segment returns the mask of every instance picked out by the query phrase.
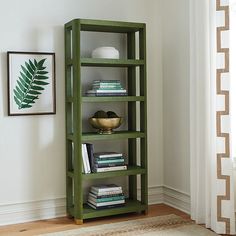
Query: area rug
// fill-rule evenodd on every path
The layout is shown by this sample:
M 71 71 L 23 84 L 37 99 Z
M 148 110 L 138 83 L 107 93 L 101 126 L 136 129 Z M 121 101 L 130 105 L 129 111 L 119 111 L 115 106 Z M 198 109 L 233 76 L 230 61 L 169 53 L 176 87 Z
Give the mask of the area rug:
M 160 216 L 141 219 L 135 220 L 126 221 L 118 223 L 113 223 L 100 225 L 96 226 L 84 227 L 78 229 L 52 233 L 47 234 L 43 234 L 43 236 L 136 236 L 141 235 L 170 236 L 216 236 L 217 234 L 200 226 L 189 220 L 184 219 L 178 216 L 171 214 L 173 215 Z

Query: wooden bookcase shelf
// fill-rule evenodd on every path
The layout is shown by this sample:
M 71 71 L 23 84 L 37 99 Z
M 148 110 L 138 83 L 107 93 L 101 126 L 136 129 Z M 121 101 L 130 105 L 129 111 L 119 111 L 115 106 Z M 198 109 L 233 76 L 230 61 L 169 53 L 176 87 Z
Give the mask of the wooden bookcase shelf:
M 147 191 L 147 112 L 146 75 L 146 26 L 142 23 L 137 23 L 110 21 L 82 19 L 75 19 L 65 24 L 65 62 L 66 96 L 66 161 L 67 175 L 66 179 L 67 187 L 67 211 L 68 215 L 73 216 L 77 223 L 82 223 L 84 219 L 127 213 L 147 211 L 148 204 Z M 106 141 L 127 140 L 128 144 L 128 166 L 127 170 L 116 171 L 86 174 L 82 173 L 82 153 L 81 149 L 82 143 L 89 141 Z M 128 124 L 128 130 L 122 131 L 118 131 L 109 135 L 103 135 L 93 132 L 84 133 L 82 130 L 82 104 L 94 103 L 96 104 L 106 102 L 104 103 L 120 102 L 127 103 L 128 107 L 128 112 L 127 116 Z M 87 97 L 82 95 L 82 87 L 81 68 L 84 67 L 122 67 L 127 68 L 127 74 L 128 96 L 94 97 Z M 129 191 L 125 206 L 121 207 L 101 210 L 95 210 L 84 203 L 83 182 L 88 180 L 92 181 L 97 179 L 114 178 L 127 175 L 129 182 L 128 187 Z M 127 59 L 98 59 L 81 57 L 81 32 L 84 31 L 121 33 L 127 35 Z M 137 200 L 137 175 L 141 175 L 141 199 Z M 135 35 L 138 31 L 139 43 L 139 59 L 136 58 L 136 44 Z M 140 157 L 140 163 L 138 166 L 137 155 L 139 149 Z M 137 66 L 139 69 L 139 80 L 137 80 L 136 70 Z M 138 147 L 136 139 L 140 139 L 140 144 Z M 139 111 L 138 113 L 137 104 L 139 105 Z M 139 88 L 139 92 L 137 94 L 137 88 Z M 141 123 L 137 124 L 138 120 Z M 73 148 L 70 147 L 73 143 Z
M 112 96 L 106 97 L 92 96 L 90 97 L 86 96 L 81 98 L 82 100 L 82 102 L 93 103 L 111 102 L 143 102 L 145 101 L 145 97 L 143 96 Z M 67 96 L 66 102 L 71 103 L 73 102 L 73 97 L 69 96 L 68 98 Z
M 100 173 L 82 174 L 83 181 L 84 180 L 96 179 L 109 178 L 121 176 L 137 175 L 140 174 L 146 174 L 146 169 L 145 169 L 140 166 L 128 166 L 128 168 L 127 170 L 113 171 Z M 72 171 L 68 171 L 67 173 L 69 177 L 73 178 L 74 176 L 74 172 Z
M 97 103 L 106 102 L 136 102 L 140 101 L 141 102 L 145 101 L 145 97 L 143 96 L 123 96 L 121 97 L 115 96 L 113 97 L 82 97 L 82 101 L 85 102 L 99 102 Z
M 141 201 L 130 199 L 126 199 L 126 203 L 125 206 L 116 208 L 99 210 L 96 210 L 90 207 L 86 204 L 83 204 L 83 219 L 89 219 L 99 217 L 109 216 L 114 215 L 127 213 L 136 212 L 141 212 L 146 210 L 147 208 L 146 204 L 142 204 Z M 75 209 L 76 208 L 72 207 L 70 209 L 69 207 L 68 214 L 69 214 L 73 216 Z
M 143 138 L 145 137 L 145 133 L 144 132 L 134 131 L 117 131 L 114 133 L 109 135 L 103 134 L 99 134 L 95 132 L 93 132 L 81 133 L 81 141 L 84 142 L 89 141 L 106 140 L 115 140 L 130 139 Z M 75 135 L 73 134 L 68 134 L 67 137 L 68 140 L 74 141 L 75 137 Z
M 81 66 L 99 67 L 132 67 L 144 65 L 144 60 L 131 60 L 111 59 L 103 59 L 85 58 L 81 58 Z

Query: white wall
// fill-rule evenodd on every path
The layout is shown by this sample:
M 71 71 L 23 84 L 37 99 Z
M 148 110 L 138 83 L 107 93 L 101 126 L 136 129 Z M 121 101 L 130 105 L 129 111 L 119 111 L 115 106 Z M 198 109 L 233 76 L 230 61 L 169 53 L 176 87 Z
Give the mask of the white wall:
M 65 195 L 65 140 L 64 119 L 65 115 L 64 104 L 64 41 L 63 24 L 74 18 L 106 19 L 128 21 L 147 22 L 148 98 L 148 119 L 149 143 L 148 147 L 149 157 L 149 186 L 155 187 L 163 184 L 163 167 L 162 128 L 162 93 L 161 34 L 161 9 L 157 0 L 125 0 L 115 1 L 101 0 L 97 1 L 87 0 L 43 0 L 39 1 L 25 0 L 13 0 L 11 1 L 1 1 L 0 16 L 0 95 L 0 134 L 0 220 L 5 219 L 5 223 L 41 218 L 46 218 L 40 207 L 58 204 L 63 207 L 64 201 L 55 203 L 54 199 L 64 199 Z M 57 111 L 56 115 L 7 117 L 7 63 L 6 52 L 11 50 L 20 51 L 47 51 L 56 53 L 56 73 Z M 37 206 L 39 210 L 38 215 L 30 218 L 22 218 L 16 219 L 12 218 L 14 212 L 28 210 L 33 212 Z M 178 155 L 165 152 L 168 158 L 185 158 L 185 153 L 178 150 Z M 175 98 L 185 105 L 178 105 L 183 108 L 187 104 L 183 98 Z M 172 84 L 173 75 L 164 74 L 169 80 Z M 183 126 L 185 122 L 180 114 L 178 120 Z M 166 100 L 165 105 L 174 105 L 171 100 Z M 184 81 L 185 77 L 179 74 L 178 78 Z M 178 146 L 174 141 L 170 140 L 171 145 Z M 172 169 L 166 168 L 167 175 Z M 51 217 L 59 214 L 52 212 Z M 169 85 L 165 84 L 165 92 Z M 167 94 L 174 92 L 172 88 Z M 175 134 L 180 136 L 180 130 Z M 6 220 L 7 213 L 10 221 Z M 184 186 L 188 180 L 184 180 Z M 168 68 L 164 67 L 166 73 Z M 53 200 L 48 203 L 48 199 Z
M 162 30 L 163 38 L 163 102 L 164 146 L 164 185 L 188 194 L 190 193 L 190 172 L 189 149 L 189 14 L 189 0 L 163 0 L 162 2 L 163 32 Z

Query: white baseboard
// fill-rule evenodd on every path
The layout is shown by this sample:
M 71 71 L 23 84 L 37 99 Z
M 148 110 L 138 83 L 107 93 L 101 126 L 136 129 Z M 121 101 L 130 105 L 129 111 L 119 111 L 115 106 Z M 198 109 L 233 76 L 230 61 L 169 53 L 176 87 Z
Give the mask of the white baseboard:
M 6 225 L 33 221 L 61 217 L 66 215 L 66 198 L 58 198 L 56 199 L 45 200 L 39 201 L 29 202 L 4 205 L 0 205 L 0 225 Z M 148 199 L 149 205 L 163 203 L 169 205 L 182 211 L 188 213 L 190 212 L 190 196 L 187 194 L 172 188 L 165 186 L 153 186 L 148 188 Z M 138 191 L 138 198 L 140 198 L 140 191 Z
M 148 204 L 150 205 L 163 203 L 163 186 L 151 186 L 153 187 L 148 187 Z M 141 192 L 140 194 L 140 189 L 138 189 L 137 199 L 138 198 L 140 201 Z
M 167 186 L 163 186 L 163 199 L 164 199 L 163 203 L 167 205 L 171 206 L 184 212 L 190 214 L 190 195 L 188 194 L 173 188 Z
M 5 205 L 0 205 L 0 225 L 6 225 L 20 223 L 33 221 L 45 219 L 49 219 L 58 217 L 65 216 L 66 208 L 66 202 L 65 198 L 56 198 L 58 199 L 54 199 L 38 201 L 22 203 L 11 204 Z

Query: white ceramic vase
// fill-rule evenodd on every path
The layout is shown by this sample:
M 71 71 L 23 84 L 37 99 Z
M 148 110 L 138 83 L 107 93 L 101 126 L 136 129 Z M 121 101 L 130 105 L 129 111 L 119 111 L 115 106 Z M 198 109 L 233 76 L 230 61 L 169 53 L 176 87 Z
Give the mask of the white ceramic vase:
M 92 58 L 106 58 L 115 59 L 119 59 L 119 51 L 113 47 L 100 47 L 95 49 L 94 49 L 92 53 Z

